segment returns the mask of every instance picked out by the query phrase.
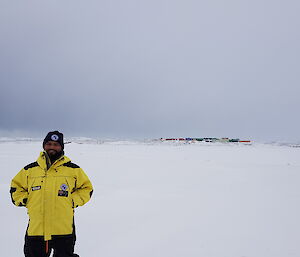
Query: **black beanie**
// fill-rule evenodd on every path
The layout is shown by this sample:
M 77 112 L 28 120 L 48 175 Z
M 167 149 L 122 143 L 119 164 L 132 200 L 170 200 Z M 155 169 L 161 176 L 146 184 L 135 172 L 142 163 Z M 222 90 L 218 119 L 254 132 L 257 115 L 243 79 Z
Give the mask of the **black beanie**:
M 64 145 L 63 134 L 58 131 L 51 131 L 53 132 L 49 132 L 45 138 L 43 142 L 43 149 L 45 145 L 48 141 L 53 141 L 58 142 L 61 146 L 63 151 L 64 147 Z

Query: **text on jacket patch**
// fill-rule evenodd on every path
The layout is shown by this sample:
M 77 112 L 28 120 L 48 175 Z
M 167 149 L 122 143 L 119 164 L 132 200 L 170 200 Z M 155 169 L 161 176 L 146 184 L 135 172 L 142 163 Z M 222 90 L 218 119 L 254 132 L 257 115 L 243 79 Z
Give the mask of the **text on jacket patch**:
M 68 197 L 68 191 L 60 190 L 58 192 L 58 196 Z

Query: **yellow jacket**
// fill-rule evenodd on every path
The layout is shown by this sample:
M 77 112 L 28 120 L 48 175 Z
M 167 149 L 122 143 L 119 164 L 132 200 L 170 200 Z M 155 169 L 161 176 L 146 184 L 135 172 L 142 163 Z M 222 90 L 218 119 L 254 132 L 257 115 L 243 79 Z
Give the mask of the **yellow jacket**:
M 47 155 L 42 151 L 37 161 L 26 166 L 14 177 L 11 183 L 11 195 L 13 203 L 17 206 L 26 206 L 28 210 L 29 220 L 29 224 L 27 232 L 29 236 L 43 236 L 45 241 L 50 240 L 53 235 L 68 235 L 73 233 L 73 224 L 74 208 L 83 205 L 90 200 L 93 190 L 92 185 L 89 179 L 82 169 L 71 161 L 68 157 L 62 156 L 57 160 L 47 169 Z

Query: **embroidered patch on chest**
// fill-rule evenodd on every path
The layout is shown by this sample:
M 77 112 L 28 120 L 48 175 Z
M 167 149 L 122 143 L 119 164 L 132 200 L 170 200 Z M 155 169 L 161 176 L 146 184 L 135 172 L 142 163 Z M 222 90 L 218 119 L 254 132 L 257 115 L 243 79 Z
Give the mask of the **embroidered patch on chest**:
M 69 187 L 65 184 L 63 184 L 59 187 L 64 191 L 66 191 L 68 188 Z
M 60 190 L 58 192 L 58 196 L 67 197 L 68 197 L 68 191 Z
M 41 186 L 33 186 L 32 189 L 32 191 L 40 190 L 41 188 Z

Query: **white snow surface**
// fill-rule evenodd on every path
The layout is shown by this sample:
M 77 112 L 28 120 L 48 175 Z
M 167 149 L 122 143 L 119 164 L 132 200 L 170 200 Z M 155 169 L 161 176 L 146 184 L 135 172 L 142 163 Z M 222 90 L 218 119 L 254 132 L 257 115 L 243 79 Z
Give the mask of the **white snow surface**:
M 65 146 L 65 153 L 75 163 L 82 167 L 91 179 L 94 187 L 94 194 L 92 200 L 82 207 L 77 208 L 75 214 L 77 237 L 76 252 L 82 257 L 300 257 L 300 251 L 300 157 L 300 148 L 276 145 L 258 144 L 247 145 L 233 144 L 172 144 L 122 141 L 96 142 L 84 140 L 80 143 L 73 142 Z M 0 145 L 0 155 L 1 225 L 0 242 L 1 256 L 10 257 L 23 257 L 23 241 L 28 219 L 25 207 L 14 207 L 9 194 L 10 181 L 22 167 L 36 160 L 41 150 L 41 142 L 28 140 L 1 140 Z

